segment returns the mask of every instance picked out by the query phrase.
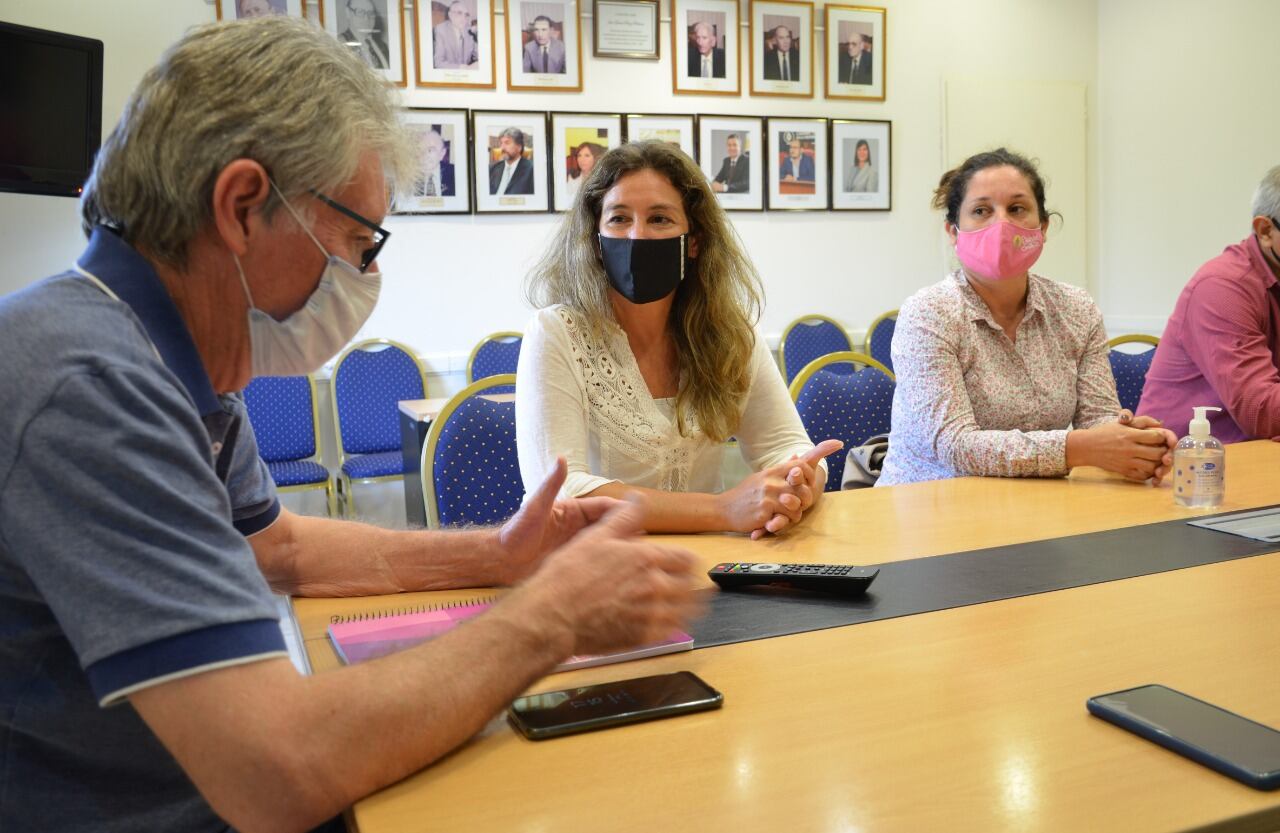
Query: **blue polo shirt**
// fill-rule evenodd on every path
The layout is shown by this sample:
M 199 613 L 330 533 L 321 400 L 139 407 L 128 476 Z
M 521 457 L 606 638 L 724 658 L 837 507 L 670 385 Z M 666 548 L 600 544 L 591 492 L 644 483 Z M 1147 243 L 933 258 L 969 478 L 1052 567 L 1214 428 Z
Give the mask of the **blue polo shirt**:
M 240 397 L 216 395 L 178 310 L 149 263 L 113 232 L 98 228 L 76 268 L 0 299 L 0 581 L 0 830 L 210 831 L 226 829 L 127 701 L 130 693 L 154 684 L 238 663 L 286 655 L 270 592 L 245 537 L 270 525 L 280 512 L 273 483 L 261 459 Z

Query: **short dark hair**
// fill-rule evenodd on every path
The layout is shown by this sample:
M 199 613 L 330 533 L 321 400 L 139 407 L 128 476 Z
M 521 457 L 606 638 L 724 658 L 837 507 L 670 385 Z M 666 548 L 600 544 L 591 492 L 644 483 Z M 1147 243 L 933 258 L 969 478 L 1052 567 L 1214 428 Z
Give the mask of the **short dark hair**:
M 970 157 L 958 166 L 944 173 L 933 195 L 932 206 L 945 211 L 946 221 L 954 226 L 958 224 L 959 209 L 964 200 L 970 180 L 979 171 L 994 167 L 1011 166 L 1026 177 L 1036 200 L 1038 214 L 1042 222 L 1047 220 L 1051 214 L 1058 213 L 1047 211 L 1045 203 L 1045 184 L 1034 162 L 1026 157 L 1002 147 L 993 150 L 981 152 Z
M 532 20 L 531 28 L 539 22 L 541 21 L 545 21 L 550 29 L 553 24 L 552 20 L 548 17 L 544 15 L 539 15 Z

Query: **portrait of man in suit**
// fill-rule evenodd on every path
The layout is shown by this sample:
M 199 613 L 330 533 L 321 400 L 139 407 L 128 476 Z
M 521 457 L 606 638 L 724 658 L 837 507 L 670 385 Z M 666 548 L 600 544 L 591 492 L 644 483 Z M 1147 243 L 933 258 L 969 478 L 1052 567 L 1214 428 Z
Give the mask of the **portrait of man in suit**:
M 726 75 L 725 62 L 725 50 L 716 45 L 718 39 L 713 26 L 705 21 L 698 21 L 691 27 L 693 39 L 688 48 L 688 77 L 695 77 L 724 79 Z
M 852 31 L 839 56 L 838 79 L 840 83 L 870 85 L 874 83 L 873 78 L 871 44 L 870 36 Z
M 523 69 L 527 73 L 545 73 L 562 74 L 566 73 L 565 46 L 562 40 L 552 36 L 552 20 L 543 14 L 534 19 L 530 30 L 532 38 L 524 47 Z
M 273 15 L 284 15 L 288 13 L 284 0 L 237 0 L 235 5 L 237 19 L 245 19 Z
M 763 77 L 768 80 L 797 82 L 801 81 L 800 47 L 791 28 L 779 24 L 766 38 L 766 46 L 764 54 L 764 68 Z M 768 45 L 772 41 L 772 50 Z
M 445 139 L 434 126 L 419 132 L 422 170 L 412 189 L 412 195 L 419 197 L 447 197 L 456 195 L 454 166 L 451 162 L 445 161 L 446 151 Z
M 461 0 L 454 0 L 449 7 L 447 19 L 433 28 L 433 67 L 439 69 L 476 69 L 478 62 L 478 52 L 476 40 L 470 29 L 472 15 L 466 3 Z
M 785 143 L 788 150 L 779 167 L 779 179 L 784 182 L 815 182 L 815 166 L 812 156 L 804 152 L 804 145 L 800 134 L 791 134 Z M 812 147 L 812 137 L 809 143 Z M 786 139 L 785 133 L 782 138 Z
M 340 13 L 345 13 L 345 20 L 339 19 L 339 25 L 345 24 L 339 35 L 339 40 L 351 49 L 371 68 L 382 70 L 390 68 L 390 60 L 386 37 L 386 0 L 340 0 Z
M 534 174 L 532 162 L 524 156 L 526 140 L 525 134 L 518 127 L 508 127 L 499 134 L 499 146 L 501 153 L 501 158 L 489 167 L 489 194 L 494 195 L 530 195 L 534 193 Z
M 719 171 L 711 184 L 712 190 L 718 193 L 745 193 L 750 190 L 749 159 L 742 151 L 742 143 L 740 135 L 732 132 L 726 139 L 726 155 Z

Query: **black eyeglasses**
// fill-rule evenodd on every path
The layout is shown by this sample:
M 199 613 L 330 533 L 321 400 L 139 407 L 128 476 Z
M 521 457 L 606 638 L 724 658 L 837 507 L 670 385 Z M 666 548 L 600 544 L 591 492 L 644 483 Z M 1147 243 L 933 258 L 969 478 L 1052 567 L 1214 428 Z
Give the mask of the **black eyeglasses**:
M 364 274 L 377 257 L 390 235 L 390 232 L 333 199 L 313 189 L 311 192 L 315 197 L 335 210 L 366 227 L 373 232 L 374 239 L 373 246 L 363 251 L 359 266 L 359 271 Z

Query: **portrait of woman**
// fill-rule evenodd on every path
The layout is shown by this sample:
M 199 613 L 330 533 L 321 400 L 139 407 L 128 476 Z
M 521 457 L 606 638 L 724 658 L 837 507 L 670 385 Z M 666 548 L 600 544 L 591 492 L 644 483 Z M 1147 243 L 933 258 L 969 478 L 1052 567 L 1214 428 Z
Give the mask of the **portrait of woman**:
M 870 146 L 866 139 L 859 139 L 856 144 L 854 155 L 854 161 L 847 174 L 845 182 L 845 192 L 860 193 L 876 192 L 878 188 L 878 174 L 872 163 Z
M 598 143 L 584 142 L 575 149 L 570 159 L 570 163 L 565 182 L 566 192 L 570 199 L 574 197 L 594 167 L 597 160 L 604 155 L 607 149 Z

